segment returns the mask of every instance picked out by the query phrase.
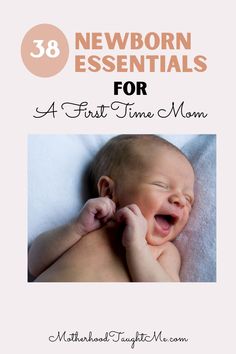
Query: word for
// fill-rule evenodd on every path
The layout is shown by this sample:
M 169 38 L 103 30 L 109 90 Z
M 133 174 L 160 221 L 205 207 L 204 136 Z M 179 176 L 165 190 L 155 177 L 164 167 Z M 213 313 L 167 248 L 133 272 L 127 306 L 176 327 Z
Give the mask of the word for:
M 118 82 L 114 82 L 114 95 L 118 95 L 119 91 L 120 90 L 121 90 L 127 95 L 132 95 L 135 93 L 138 95 L 142 94 L 143 95 L 147 95 L 146 89 L 147 85 L 145 82 L 138 81 L 136 84 L 131 81 L 127 81 L 123 85 L 121 81 L 116 81 Z

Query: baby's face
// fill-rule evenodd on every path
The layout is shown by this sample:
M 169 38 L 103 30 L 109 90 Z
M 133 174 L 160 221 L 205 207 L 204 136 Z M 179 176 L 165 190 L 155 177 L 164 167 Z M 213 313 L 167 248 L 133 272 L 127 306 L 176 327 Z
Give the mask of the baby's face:
M 148 224 L 148 229 L 146 237 L 147 241 L 150 245 L 161 245 L 168 241 L 174 240 L 184 227 L 188 221 L 194 198 L 194 173 L 192 167 L 186 158 L 179 152 L 166 147 L 154 149 L 146 155 L 145 168 L 142 168 L 140 172 L 131 173 L 129 177 L 125 180 L 117 183 L 117 200 L 120 207 L 134 203 L 138 205 Z

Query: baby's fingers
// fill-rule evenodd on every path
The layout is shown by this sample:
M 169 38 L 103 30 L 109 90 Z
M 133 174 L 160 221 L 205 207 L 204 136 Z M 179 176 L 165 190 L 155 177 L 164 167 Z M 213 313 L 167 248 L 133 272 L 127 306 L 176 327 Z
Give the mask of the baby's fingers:
M 131 210 L 136 216 L 142 216 L 142 214 L 140 208 L 135 204 L 131 204 L 126 207 Z
M 136 204 L 131 204 L 122 208 L 117 211 L 116 216 L 117 221 L 121 220 L 122 219 L 124 220 L 128 218 L 133 218 L 135 216 L 139 217 L 143 215 L 142 214 L 139 208 Z
M 116 209 L 116 205 L 115 204 L 112 200 L 107 197 L 104 197 L 100 199 L 100 202 L 98 206 L 97 205 L 96 216 L 97 219 L 101 219 L 105 222 L 111 218 L 115 213 Z
M 115 215 L 115 221 L 119 223 L 125 222 L 126 224 L 135 217 L 135 214 L 132 209 L 130 209 L 127 205 L 126 207 L 119 209 Z

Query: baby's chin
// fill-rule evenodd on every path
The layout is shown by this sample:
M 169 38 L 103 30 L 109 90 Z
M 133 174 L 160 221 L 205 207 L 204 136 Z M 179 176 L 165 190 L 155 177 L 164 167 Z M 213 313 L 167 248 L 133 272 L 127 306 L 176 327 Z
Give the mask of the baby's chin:
M 160 246 L 166 243 L 167 242 L 173 241 L 177 236 L 173 235 L 174 236 L 169 235 L 165 236 L 156 235 L 148 234 L 146 236 L 146 240 L 149 245 L 154 246 Z

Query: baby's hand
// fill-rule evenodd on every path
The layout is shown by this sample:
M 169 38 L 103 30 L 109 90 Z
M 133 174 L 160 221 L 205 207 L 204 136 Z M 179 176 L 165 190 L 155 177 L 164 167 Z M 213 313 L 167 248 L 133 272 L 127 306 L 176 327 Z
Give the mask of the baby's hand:
M 98 197 L 100 198 L 89 199 L 85 204 L 80 213 L 80 214 L 75 223 L 76 229 L 78 233 L 82 236 L 88 233 L 101 227 L 109 221 L 115 213 L 116 207 L 114 202 L 110 198 L 106 197 Z
M 138 206 L 134 204 L 132 204 L 118 210 L 115 216 L 115 220 L 119 223 L 124 224 L 124 230 L 122 236 L 122 243 L 125 248 L 133 247 L 135 245 L 146 245 L 146 238 L 145 240 L 147 229 L 147 222 L 140 210 Z

